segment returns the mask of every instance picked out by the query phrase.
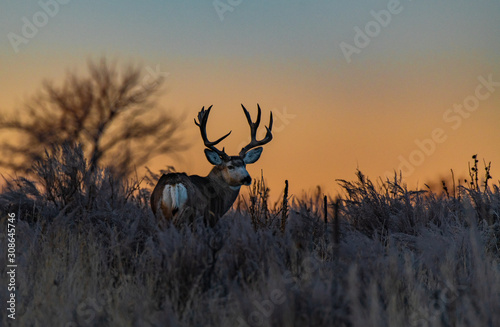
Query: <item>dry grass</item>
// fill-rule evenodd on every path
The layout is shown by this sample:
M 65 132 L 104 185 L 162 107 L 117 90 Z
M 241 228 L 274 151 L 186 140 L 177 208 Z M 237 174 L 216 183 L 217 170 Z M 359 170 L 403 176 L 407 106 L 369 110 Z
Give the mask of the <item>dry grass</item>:
M 22 326 L 393 326 L 495 326 L 500 320 L 500 267 L 498 262 L 500 241 L 500 192 L 497 186 L 461 187 L 453 190 L 454 196 L 407 190 L 398 177 L 375 184 L 358 171 L 356 181 L 339 181 L 346 193 L 338 205 L 339 237 L 333 222 L 333 200 L 328 201 L 330 218 L 325 224 L 323 195 L 288 202 L 285 211 L 278 203 L 273 207 L 267 203 L 268 191 L 262 179 L 251 192 L 255 199 L 224 216 L 212 230 L 199 222 L 188 228 L 159 230 L 147 204 L 148 191 L 142 189 L 139 182 L 117 180 L 104 170 L 89 172 L 79 148 L 65 146 L 53 156 L 35 165 L 33 180 L 18 178 L 10 181 L 0 196 L 2 226 L 6 226 L 7 212 L 17 214 L 17 325 Z M 0 325 L 8 325 L 7 312 L 2 308 Z M 5 304 L 7 292 L 0 292 L 0 301 Z M 6 258 L 6 246 L 1 246 L 0 256 Z M 6 276 L 5 264 L 0 266 L 0 275 Z

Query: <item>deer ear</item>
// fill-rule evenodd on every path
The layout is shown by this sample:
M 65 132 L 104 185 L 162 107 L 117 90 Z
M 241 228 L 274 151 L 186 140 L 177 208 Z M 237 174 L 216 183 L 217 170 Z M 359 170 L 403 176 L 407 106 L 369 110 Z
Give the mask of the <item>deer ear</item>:
M 222 160 L 219 155 L 215 152 L 211 150 L 207 149 L 204 150 L 207 159 L 210 163 L 214 165 L 218 165 L 222 164 Z
M 250 164 L 254 163 L 259 159 L 263 149 L 262 147 L 258 147 L 247 152 L 244 156 L 243 160 L 245 163 L 246 164 Z

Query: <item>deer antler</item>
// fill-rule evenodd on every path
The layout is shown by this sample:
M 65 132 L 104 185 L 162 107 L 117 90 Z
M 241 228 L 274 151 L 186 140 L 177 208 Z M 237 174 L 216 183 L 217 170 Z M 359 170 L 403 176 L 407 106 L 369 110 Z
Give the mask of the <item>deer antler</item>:
M 228 159 L 230 157 L 225 153 L 224 149 L 221 151 L 214 146 L 219 143 L 224 139 L 231 134 L 231 131 L 217 140 L 212 142 L 208 140 L 206 131 L 206 127 L 209 115 L 212 105 L 205 111 L 204 106 L 198 114 L 199 123 L 194 119 L 195 124 L 200 128 L 201 135 L 205 146 L 211 150 L 217 153 L 220 157 L 224 159 Z
M 258 113 L 256 121 L 252 122 L 250 114 L 242 104 L 242 107 L 246 117 L 251 130 L 251 139 L 250 143 L 241 149 L 239 155 L 243 157 L 247 151 L 255 147 L 267 144 L 273 139 L 272 132 L 273 119 L 272 112 L 270 114 L 270 120 L 269 127 L 265 126 L 267 132 L 265 137 L 261 140 L 256 140 L 256 133 L 260 123 L 261 115 L 261 109 L 258 104 Z

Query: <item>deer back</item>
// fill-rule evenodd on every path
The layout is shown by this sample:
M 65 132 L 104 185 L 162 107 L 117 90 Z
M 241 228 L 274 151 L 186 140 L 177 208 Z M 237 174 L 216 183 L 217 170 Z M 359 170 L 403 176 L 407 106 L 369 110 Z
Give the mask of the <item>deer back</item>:
M 184 173 L 169 173 L 162 176 L 152 193 L 151 200 L 151 207 L 156 217 L 159 213 L 166 221 L 172 221 L 175 225 L 179 225 L 183 222 L 190 222 L 199 217 L 203 217 L 213 227 L 218 219 L 227 212 L 234 202 L 239 192 L 239 188 L 235 189 L 229 188 L 224 183 L 224 182 L 210 176 L 204 177 L 193 175 L 189 176 Z

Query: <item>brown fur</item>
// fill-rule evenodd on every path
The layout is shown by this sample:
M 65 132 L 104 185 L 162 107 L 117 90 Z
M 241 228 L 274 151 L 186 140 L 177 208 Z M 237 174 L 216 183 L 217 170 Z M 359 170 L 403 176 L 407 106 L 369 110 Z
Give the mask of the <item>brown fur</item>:
M 239 193 L 239 189 L 235 190 L 229 188 L 222 175 L 225 169 L 225 165 L 219 165 L 214 167 L 207 177 L 203 177 L 196 175 L 189 176 L 184 173 L 170 173 L 162 176 L 153 191 L 151 198 L 151 207 L 155 215 L 161 220 L 174 223 L 177 227 L 184 222 L 191 222 L 198 217 L 203 217 L 212 226 L 227 212 L 234 202 Z M 164 205 L 162 201 L 163 192 L 166 185 L 175 185 L 180 183 L 186 188 L 188 196 L 187 202 L 176 212 Z

